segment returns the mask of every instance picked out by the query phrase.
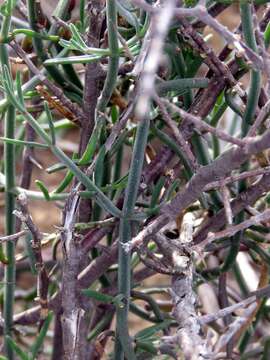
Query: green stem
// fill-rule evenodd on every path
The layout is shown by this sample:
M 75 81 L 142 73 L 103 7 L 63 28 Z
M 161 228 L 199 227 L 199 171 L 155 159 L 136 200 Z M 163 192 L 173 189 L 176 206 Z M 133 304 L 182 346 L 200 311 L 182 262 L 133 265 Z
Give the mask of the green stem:
M 15 229 L 15 224 L 13 212 L 15 208 L 15 197 L 11 190 L 15 185 L 14 181 L 15 177 L 15 160 L 14 151 L 15 149 L 14 144 L 5 143 L 4 150 L 6 182 L 5 201 L 5 218 L 6 234 L 9 235 L 14 233 Z M 5 327 L 4 331 L 5 335 L 11 336 L 13 321 L 14 288 L 15 286 L 15 242 L 8 242 L 6 245 L 6 255 L 8 263 L 5 268 L 5 280 L 4 303 L 4 311 Z M 5 123 L 5 135 L 10 138 L 14 138 L 15 120 L 15 110 L 13 106 L 9 106 L 6 114 Z M 6 345 L 6 352 L 10 360 L 14 357 L 10 346 Z
M 261 81 L 261 75 L 259 71 L 252 70 L 251 73 L 250 87 L 245 111 L 242 117 L 242 138 L 246 135 L 253 120 L 258 103 L 260 93 Z M 254 51 L 257 53 L 258 51 L 253 27 L 252 16 L 252 5 L 246 2 L 240 2 L 240 12 L 242 24 L 243 33 L 246 44 Z M 239 251 L 242 232 L 233 236 L 232 241 L 232 245 L 226 258 L 224 265 L 223 270 L 227 270 L 233 266 L 235 271 L 236 276 L 238 279 L 239 286 L 243 285 L 244 290 L 244 282 L 241 282 L 241 274 L 238 270 L 238 266 L 235 262 Z M 246 190 L 246 181 L 244 180 L 239 182 L 238 190 L 240 194 L 240 192 Z M 235 220 L 235 223 L 239 223 L 245 219 L 244 211 L 238 214 Z M 247 170 L 248 166 L 248 163 L 246 163 L 241 166 L 241 171 Z
M 38 19 L 37 12 L 37 6 L 36 8 L 37 2 L 34 0 L 27 0 L 28 15 L 30 27 L 34 32 L 39 33 Z M 72 86 L 72 84 L 67 84 L 66 80 L 60 71 L 55 66 L 51 66 L 46 68 L 46 69 L 51 77 L 64 89 L 70 88 L 72 90 L 76 92 L 77 90 L 76 86 Z M 42 39 L 41 37 L 33 37 L 33 44 L 35 51 L 37 55 L 37 58 L 45 64 L 45 62 L 48 58 L 47 54 L 44 50 Z M 53 32 L 50 28 L 49 35 L 54 35 L 54 30 Z M 69 2 L 65 0 L 66 4 Z M 61 2 L 60 2 L 57 7 L 58 8 Z M 55 26 L 53 24 L 52 28 Z
M 119 52 L 117 30 L 117 8 L 115 0 L 106 0 L 106 13 L 108 34 L 108 38 L 110 54 L 107 74 L 102 92 L 97 105 L 97 109 L 96 118 L 97 116 L 96 124 L 91 137 L 90 141 L 91 143 L 92 137 L 100 136 L 103 125 L 106 120 L 103 114 L 105 111 L 114 89 L 117 79 L 118 74 L 119 58 Z
M 12 334 L 13 317 L 15 277 L 15 246 L 14 242 L 8 242 L 6 245 L 6 255 L 8 263 L 5 267 L 4 284 L 4 333 L 5 337 L 4 341 L 7 358 L 11 360 L 14 358 L 13 353 L 13 348 L 7 340 L 7 336 L 11 336 Z M 4 146 L 5 174 L 6 178 L 5 201 L 5 219 L 6 235 L 10 235 L 14 233 L 15 229 L 15 222 L 13 212 L 15 208 L 15 197 L 11 190 L 12 190 L 15 185 L 15 158 L 14 154 L 15 148 L 15 144 L 5 143 Z M 15 135 L 15 106 L 9 105 L 6 112 L 5 119 L 5 136 L 9 138 L 13 139 Z M 9 32 L 11 16 L 11 1 L 10 4 L 10 14 L 4 17 L 1 30 L 1 38 L 6 38 Z M 1 68 L 5 66 L 9 67 L 8 54 L 6 45 L 0 43 L 0 52 Z M 2 247 L 0 251 L 2 253 Z
M 261 83 L 261 75 L 259 71 L 253 70 L 251 72 L 250 89 L 248 95 L 247 103 L 244 115 L 243 114 L 242 131 L 244 137 L 247 133 L 250 125 L 252 124 L 254 115 L 256 110 L 260 93 Z M 252 17 L 251 4 L 245 1 L 240 4 L 240 10 L 243 32 L 244 38 L 246 43 L 253 51 L 258 52 L 253 26 Z
M 149 124 L 149 118 L 143 118 L 138 127 L 134 147 L 127 186 L 122 213 L 122 219 L 120 219 L 118 261 L 119 266 L 118 273 L 118 292 L 124 296 L 125 300 L 125 306 L 117 308 L 116 318 L 117 320 L 116 332 L 115 359 L 119 360 L 124 358 L 124 354 L 129 359 L 137 359 L 130 343 L 130 339 L 128 333 L 128 318 L 130 293 L 131 273 L 131 267 L 130 254 L 125 251 L 123 244 L 129 242 L 132 236 L 131 231 L 131 227 L 132 225 L 130 219 L 133 213 L 138 192 L 144 158 L 144 154 L 148 136 Z
M 95 199 L 98 204 L 105 210 L 117 217 L 121 217 L 121 212 L 105 194 L 96 186 L 84 172 L 82 172 L 72 159 L 71 159 L 58 147 L 52 143 L 52 139 L 40 125 L 33 117 L 30 113 L 26 111 L 24 106 L 14 95 L 14 90 L 12 87 L 12 80 L 9 73 L 7 68 L 4 66 L 3 73 L 5 88 L 6 92 L 9 97 L 11 102 L 24 116 L 31 126 L 35 131 L 47 144 L 50 148 L 53 153 L 77 178 L 88 190 L 95 192 Z M 22 92 L 18 90 L 18 94 Z
M 108 35 L 109 47 L 111 54 L 109 59 L 108 70 L 105 82 L 100 99 L 98 105 L 98 112 L 104 112 L 113 92 L 117 79 L 118 72 L 119 58 L 118 38 L 117 33 L 117 9 L 115 0 L 106 0 L 106 9 L 107 23 Z

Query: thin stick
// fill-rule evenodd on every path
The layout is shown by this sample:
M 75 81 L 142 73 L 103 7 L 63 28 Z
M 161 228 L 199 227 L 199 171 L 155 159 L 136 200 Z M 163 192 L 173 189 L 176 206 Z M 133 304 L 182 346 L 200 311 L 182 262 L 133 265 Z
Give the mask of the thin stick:
M 186 156 L 188 161 L 191 168 L 195 172 L 196 170 L 199 166 L 195 157 L 193 154 L 189 145 L 185 140 L 180 131 L 174 122 L 171 118 L 164 105 L 160 98 L 158 96 L 154 96 L 154 98 L 159 107 L 164 119 L 167 124 L 172 130 L 175 138 L 178 143 L 183 150 Z
M 14 297 L 15 277 L 16 266 L 15 261 L 15 242 L 8 242 L 6 245 L 6 258 L 7 264 L 5 267 L 5 272 L 4 277 L 5 281 L 4 292 L 4 308 L 3 310 L 5 323 L 4 324 L 4 339 L 5 353 L 10 360 L 14 359 L 13 349 L 7 340 L 7 336 L 12 336 L 13 316 Z M 13 211 L 15 207 L 15 197 L 12 191 L 15 185 L 15 148 L 14 144 L 5 143 L 4 148 L 4 162 L 6 179 L 5 200 L 5 231 L 7 235 L 12 235 L 15 231 L 15 218 L 13 214 Z M 15 134 L 15 106 L 9 105 L 6 112 L 5 119 L 5 136 L 14 140 Z M 6 38 L 10 29 L 11 17 L 11 13 L 8 13 L 4 16 L 1 28 L 1 38 Z M 2 70 L 4 66 L 9 67 L 8 52 L 7 48 L 5 44 L 0 44 L 0 58 Z M 11 1 L 8 1 L 6 6 L 12 10 Z M 1 245 L 0 251 L 2 259 L 4 258 L 3 249 Z
M 230 198 L 230 193 L 228 189 L 224 184 L 221 188 L 221 190 L 224 206 L 226 217 L 228 225 L 231 225 L 233 221 L 233 218 L 232 211 L 229 198 Z
M 28 231 L 27 230 L 23 230 L 19 232 L 11 235 L 0 237 L 0 243 L 6 242 L 9 241 L 15 241 L 19 239 L 21 237 L 28 233 Z
M 242 147 L 246 145 L 246 140 L 242 140 L 231 136 L 220 129 L 216 128 L 213 127 L 205 122 L 200 118 L 196 116 L 189 113 L 175 105 L 168 100 L 163 98 L 161 101 L 168 106 L 171 110 L 176 112 L 186 121 L 195 125 L 198 130 L 202 130 L 208 132 L 209 132 L 214 135 L 227 142 L 229 142 L 236 145 L 240 147 Z
M 31 72 L 36 75 L 43 84 L 47 86 L 54 95 L 60 100 L 63 105 L 67 108 L 68 108 L 74 115 L 75 113 L 79 123 L 81 123 L 82 122 L 84 118 L 84 114 L 77 104 L 71 102 L 66 96 L 63 91 L 49 80 L 48 79 L 34 64 L 31 60 L 30 58 L 18 44 L 14 41 L 10 44 L 10 45 L 18 55 L 25 63 L 28 67 Z
M 207 237 L 200 245 L 212 242 L 218 239 L 226 237 L 230 237 L 237 233 L 238 232 L 246 229 L 253 225 L 258 224 L 262 222 L 267 221 L 270 219 L 270 211 L 269 209 L 264 211 L 264 212 L 249 218 L 248 220 L 244 221 L 237 225 L 233 226 L 231 226 L 222 231 L 215 233 L 209 233 Z
M 35 256 L 36 262 L 36 267 L 38 274 L 37 291 L 37 295 L 41 308 L 41 319 L 39 327 L 41 329 L 42 325 L 48 314 L 48 296 L 49 278 L 43 261 L 41 244 L 42 240 L 42 234 L 34 223 L 31 216 L 28 211 L 27 198 L 25 194 L 21 193 L 17 199 L 20 211 L 16 210 L 15 209 L 14 213 L 28 228 L 32 235 L 32 248 Z
M 268 174 L 270 171 L 270 167 L 264 167 L 266 168 L 261 168 L 244 172 L 238 175 L 234 175 L 227 177 L 223 180 L 219 180 L 217 181 L 211 182 L 205 186 L 204 191 L 208 191 L 216 188 L 221 187 L 224 185 L 227 185 L 234 182 L 245 179 L 249 177 L 253 177 L 265 174 Z

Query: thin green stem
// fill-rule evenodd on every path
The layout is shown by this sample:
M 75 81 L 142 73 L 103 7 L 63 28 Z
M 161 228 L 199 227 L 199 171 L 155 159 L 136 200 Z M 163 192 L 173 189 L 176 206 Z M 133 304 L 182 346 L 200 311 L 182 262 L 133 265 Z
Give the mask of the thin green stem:
M 106 109 L 106 107 L 110 99 L 115 86 L 117 80 L 119 60 L 119 52 L 117 30 L 117 9 L 115 0 L 107 0 L 106 5 L 107 26 L 108 32 L 109 49 L 111 54 L 109 59 L 108 70 L 105 82 L 100 99 L 98 103 L 97 111 L 103 113 Z
M 128 319 L 131 276 L 131 264 L 130 253 L 126 252 L 123 245 L 132 239 L 131 228 L 132 224 L 130 220 L 134 210 L 138 192 L 144 158 L 144 154 L 148 136 L 149 124 L 149 118 L 145 117 L 140 123 L 138 127 L 135 141 L 127 186 L 122 213 L 122 218 L 120 221 L 118 262 L 119 266 L 118 273 L 118 292 L 124 296 L 126 306 L 117 308 L 116 344 L 115 349 L 115 359 L 119 360 L 124 358 L 124 354 L 129 359 L 136 359 L 135 355 L 131 345 L 128 333 Z
M 30 27 L 34 32 L 39 33 L 38 19 L 38 15 L 37 2 L 34 0 L 27 0 L 28 15 Z M 67 81 L 59 70 L 54 66 L 46 68 L 49 74 L 59 85 L 65 89 L 70 88 L 76 92 L 76 87 L 71 84 L 67 84 Z M 39 37 L 35 36 L 37 37 L 33 37 L 33 45 L 38 59 L 44 63 L 48 59 L 48 55 L 44 50 L 43 44 L 42 37 L 43 36 Z M 50 30 L 48 35 L 54 35 L 55 31 Z M 65 0 L 66 5 L 67 7 L 69 2 Z M 58 8 L 62 2 L 60 2 L 57 7 Z M 55 28 L 55 23 L 51 28 Z
M 23 94 L 24 94 L 29 91 L 35 89 L 35 88 L 41 81 L 41 77 L 37 75 L 38 76 L 34 76 L 28 81 L 22 85 L 22 90 Z M 2 113 L 7 107 L 10 102 L 10 100 L 7 96 L 6 98 L 1 100 L 0 103 L 0 112 Z M 68 50 L 64 49 L 54 58 L 57 59 L 58 59 L 66 55 L 67 51 Z M 48 72 L 44 69 L 43 69 L 40 71 L 41 75 L 46 75 L 47 73 Z M 18 95 L 16 91 L 15 90 L 14 94 L 16 97 Z
M 261 83 L 261 76 L 260 72 L 256 70 L 252 70 L 251 73 L 250 85 L 250 89 L 248 95 L 247 103 L 244 115 L 243 114 L 242 131 L 242 135 L 245 136 L 251 124 L 252 124 L 258 101 L 260 93 Z M 254 52 L 258 52 L 253 26 L 252 17 L 252 5 L 245 1 L 240 3 L 240 11 L 243 31 L 244 37 L 246 43 Z
M 8 263 L 5 268 L 4 281 L 4 333 L 5 337 L 4 341 L 6 354 L 9 360 L 14 358 L 12 345 L 7 340 L 7 336 L 12 336 L 13 316 L 14 299 L 15 277 L 15 246 L 14 242 L 8 242 L 6 245 L 6 255 Z M 5 198 L 5 221 L 6 235 L 12 235 L 15 231 L 15 222 L 13 212 L 15 208 L 15 197 L 11 190 L 15 187 L 15 145 L 10 143 L 4 143 L 4 161 L 6 181 Z M 6 112 L 5 119 L 5 137 L 13 139 L 15 135 L 15 109 L 13 105 L 9 105 Z M 10 27 L 12 9 L 11 2 L 9 2 L 10 10 L 9 15 L 4 17 L 1 30 L 1 38 L 6 38 Z M 0 44 L 0 53 L 1 67 L 9 67 L 8 52 L 5 44 Z
M 117 31 L 117 10 L 115 0 L 106 0 L 106 13 L 108 34 L 108 38 L 110 54 L 108 66 L 108 70 L 107 74 L 101 95 L 98 102 L 96 110 L 96 121 L 94 129 L 91 137 L 89 141 L 91 142 L 93 137 L 98 139 L 102 133 L 102 128 L 106 120 L 104 114 L 106 110 L 107 105 L 110 99 L 114 89 L 117 80 L 119 59 L 119 53 Z
M 121 217 L 121 212 L 105 194 L 96 186 L 84 172 L 80 170 L 78 166 L 59 148 L 53 144 L 51 137 L 46 132 L 33 117 L 30 113 L 26 111 L 24 106 L 14 95 L 14 91 L 12 87 L 12 81 L 9 73 L 6 67 L 3 70 L 3 74 L 5 90 L 10 99 L 11 103 L 22 113 L 31 126 L 35 131 L 47 144 L 50 148 L 53 154 L 67 167 L 88 190 L 95 192 L 95 199 L 98 204 L 106 211 L 117 217 Z M 18 89 L 18 93 L 20 92 Z
M 11 191 L 15 185 L 14 181 L 15 177 L 15 158 L 14 154 L 15 148 L 14 144 L 5 143 L 4 149 L 5 157 L 6 190 L 5 193 L 5 218 L 6 234 L 9 235 L 13 234 L 15 230 L 15 222 L 13 212 L 15 208 L 15 196 Z M 14 288 L 15 288 L 15 242 L 8 242 L 6 245 L 6 255 L 8 263 L 5 268 L 5 280 L 4 303 L 5 335 L 11 336 L 13 321 Z M 10 138 L 13 138 L 15 134 L 15 110 L 13 106 L 9 106 L 7 110 L 5 122 L 5 135 Z M 10 360 L 14 357 L 10 346 L 6 345 L 6 352 Z

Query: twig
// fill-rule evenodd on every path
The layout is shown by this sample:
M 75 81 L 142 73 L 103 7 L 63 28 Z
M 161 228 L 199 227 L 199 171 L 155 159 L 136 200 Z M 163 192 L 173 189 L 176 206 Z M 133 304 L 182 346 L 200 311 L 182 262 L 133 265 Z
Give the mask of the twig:
M 251 137 L 256 135 L 256 132 L 269 115 L 270 111 L 270 100 L 268 100 L 266 104 L 262 107 L 256 119 L 250 128 L 247 134 L 247 137 Z
M 227 177 L 224 179 L 212 182 L 211 182 L 205 186 L 204 191 L 208 191 L 213 189 L 216 188 L 224 186 L 222 185 L 227 185 L 233 182 L 234 182 L 245 179 L 249 177 L 253 177 L 265 174 L 268 174 L 270 171 L 270 167 L 263 167 L 265 168 L 261 168 L 244 172 L 238 175 L 234 175 Z
M 66 359 L 80 359 L 85 350 L 84 348 L 80 346 L 81 337 L 86 335 L 82 330 L 80 333 L 80 324 L 84 321 L 85 313 L 81 306 L 78 296 L 78 289 L 77 278 L 80 268 L 81 250 L 74 234 L 74 229 L 75 219 L 79 198 L 78 194 L 75 192 L 70 196 L 65 206 L 63 230 L 61 232 L 61 239 L 64 257 L 62 281 L 62 305 L 63 313 L 61 318 L 63 335 L 63 345 L 64 355 Z
M 214 314 L 210 314 L 204 315 L 199 318 L 199 320 L 202 326 L 215 321 L 232 313 L 241 308 L 246 307 L 257 300 L 256 296 L 252 296 L 242 301 L 227 307 L 220 310 Z
M 214 29 L 217 33 L 227 41 L 227 43 L 233 45 L 238 52 L 245 55 L 252 63 L 256 69 L 264 69 L 264 64 L 262 58 L 251 49 L 238 37 L 230 31 L 227 27 L 223 25 L 208 13 L 206 8 L 202 5 L 198 5 L 192 8 L 174 8 L 174 15 L 182 20 L 188 17 L 197 17 L 200 21 Z M 133 3 L 137 6 L 152 14 L 153 15 L 159 10 L 153 6 L 149 6 L 144 0 L 133 0 Z
M 28 231 L 27 230 L 23 230 L 19 232 L 11 235 L 0 237 L 0 243 L 6 242 L 9 241 L 15 241 L 19 239 L 21 237 L 28 233 Z
M 167 111 L 166 108 L 161 100 L 158 96 L 154 96 L 154 99 L 158 105 L 163 116 L 163 118 L 167 124 L 172 130 L 175 138 L 178 143 L 183 150 L 190 164 L 191 169 L 193 169 L 193 171 L 197 171 L 196 170 L 199 166 L 194 156 L 188 143 L 186 142 L 181 133 Z
M 84 89 L 83 102 L 84 120 L 82 124 L 82 128 L 80 146 L 80 153 L 82 154 L 89 140 L 89 138 L 92 133 L 95 123 L 95 110 L 100 93 L 99 89 L 100 83 L 100 77 L 102 74 L 102 70 L 100 64 L 97 62 L 92 64 L 91 63 L 86 65 L 85 76 L 85 85 Z M 101 29 L 104 18 L 102 11 L 104 7 L 103 1 L 96 0 L 89 3 L 88 7 L 89 19 L 89 29 L 87 35 L 87 45 L 94 47 L 99 47 L 100 43 L 100 37 Z
M 222 185 L 221 190 L 224 206 L 226 217 L 228 225 L 231 225 L 233 221 L 232 208 L 231 210 L 230 202 L 229 197 L 230 199 L 230 193 L 228 189 L 225 185 Z
M 193 268 L 192 261 L 188 261 L 184 262 L 182 254 L 175 254 L 173 257 L 173 265 L 178 267 L 180 259 L 182 266 L 182 275 L 173 275 L 172 280 L 171 294 L 174 307 L 172 313 L 179 325 L 176 335 L 180 346 L 183 351 L 184 355 L 187 360 L 208 358 L 211 352 L 207 345 L 207 341 L 201 337 L 200 330 L 200 326 L 199 319 L 196 313 L 195 306 L 196 299 L 193 290 Z M 186 214 L 183 219 L 183 224 L 184 230 L 186 236 L 182 237 L 184 244 L 189 244 L 192 239 L 193 223 L 193 217 Z M 180 256 L 181 259 L 177 258 Z
M 128 252 L 135 246 L 139 246 L 145 238 L 147 239 L 157 232 L 165 225 L 169 222 L 169 219 L 173 219 L 184 209 L 199 197 L 204 188 L 212 178 L 221 178 L 231 171 L 245 162 L 252 154 L 260 152 L 265 148 L 268 148 L 270 139 L 270 131 L 267 132 L 261 137 L 248 143 L 244 148 L 235 148 L 222 154 L 222 155 L 210 164 L 199 169 L 196 174 L 187 184 L 183 190 L 179 192 L 171 202 L 161 207 L 161 215 L 160 215 L 134 238 L 131 243 L 127 244 L 126 249 Z
M 143 73 L 140 82 L 138 93 L 139 95 L 136 106 L 136 114 L 140 120 L 143 116 L 149 112 L 150 101 L 149 101 L 153 93 L 155 76 L 162 57 L 162 51 L 164 43 L 173 15 L 175 0 L 166 1 L 166 5 L 162 8 L 160 8 L 156 15 L 151 18 L 151 22 L 149 26 L 148 33 L 145 38 L 149 41 L 149 46 L 143 53 L 143 59 L 141 60 L 141 68 L 143 65 Z M 136 71 L 139 76 L 142 71 L 142 68 Z
M 36 267 L 38 274 L 37 290 L 37 294 L 41 309 L 41 316 L 40 329 L 42 325 L 48 314 L 48 294 L 49 280 L 48 276 L 43 260 L 42 256 L 41 245 L 42 235 L 39 230 L 34 223 L 31 216 L 28 211 L 27 200 L 26 195 L 22 193 L 18 196 L 17 200 L 20 211 L 16 210 L 14 212 L 17 217 L 24 223 L 32 234 L 32 247 L 36 260 Z
M 210 133 L 227 142 L 229 142 L 238 146 L 241 147 L 245 146 L 247 140 L 243 140 L 233 137 L 226 133 L 222 130 L 218 128 L 215 128 L 205 122 L 200 118 L 197 116 L 191 114 L 180 108 L 172 103 L 168 100 L 164 98 L 160 100 L 169 107 L 173 111 L 177 112 L 183 119 L 184 120 L 195 125 L 198 130 L 202 130 Z
M 37 76 L 42 83 L 47 86 L 54 95 L 59 99 L 62 104 L 74 114 L 76 114 L 79 123 L 83 122 L 84 115 L 82 111 L 78 106 L 77 104 L 73 103 L 67 98 L 62 90 L 54 84 L 41 72 L 39 70 L 34 64 L 29 57 L 19 45 L 14 41 L 13 40 L 10 44 L 10 45 L 14 50 L 17 54 L 27 65 L 30 71 Z
M 215 233 L 209 233 L 206 239 L 199 245 L 201 245 L 212 242 L 217 239 L 223 238 L 226 237 L 230 237 L 237 233 L 238 232 L 244 230 L 249 227 L 253 225 L 258 224 L 261 222 L 268 221 L 270 218 L 270 210 L 266 210 L 262 213 L 251 217 L 248 220 L 244 221 L 237 225 L 231 226 L 222 231 Z
M 231 203 L 232 212 L 235 217 L 240 211 L 244 210 L 247 206 L 251 205 L 256 202 L 256 200 L 266 192 L 268 192 L 270 188 L 270 175 L 267 174 L 258 182 L 239 194 Z M 207 237 L 208 231 L 217 231 L 223 227 L 226 224 L 225 219 L 225 212 L 223 208 L 215 215 L 209 219 L 206 220 L 194 236 L 194 244 L 198 244 Z
M 250 314 L 252 314 L 255 309 L 257 305 L 256 303 L 252 303 L 244 310 L 243 314 L 236 319 L 232 324 L 230 324 L 228 329 L 224 335 L 222 335 L 215 346 L 215 354 L 218 354 L 221 350 L 232 338 L 242 327 L 249 320 Z

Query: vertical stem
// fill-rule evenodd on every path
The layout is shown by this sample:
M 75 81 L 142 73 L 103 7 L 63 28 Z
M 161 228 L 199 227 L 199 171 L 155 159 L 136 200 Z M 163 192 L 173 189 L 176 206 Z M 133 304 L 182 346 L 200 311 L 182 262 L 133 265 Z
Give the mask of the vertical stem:
M 104 112 L 108 103 L 110 99 L 115 86 L 118 74 L 119 54 L 118 42 L 117 29 L 117 11 L 116 4 L 115 0 L 106 0 L 106 7 L 107 25 L 108 33 L 109 47 L 111 54 L 109 59 L 108 70 L 105 82 L 100 99 L 98 105 L 98 111 Z
M 248 95 L 247 103 L 245 112 L 243 117 L 242 130 L 243 136 L 245 136 L 253 120 L 254 115 L 256 110 L 260 93 L 261 81 L 261 76 L 260 72 L 256 70 L 252 70 L 251 72 L 250 89 Z M 252 5 L 244 0 L 240 5 L 240 11 L 244 38 L 246 43 L 253 51 L 258 52 L 253 26 L 252 17 Z
M 9 235 L 15 232 L 15 221 L 13 213 L 15 206 L 15 197 L 12 191 L 15 185 L 14 178 L 15 180 L 15 159 L 14 154 L 15 148 L 13 144 L 4 144 L 4 150 L 6 183 L 5 202 L 5 220 L 6 234 Z M 13 313 L 15 278 L 15 243 L 11 241 L 6 244 L 6 255 L 8 263 L 5 267 L 5 277 L 4 284 L 5 282 L 4 297 L 4 317 L 5 321 L 4 334 L 11 336 L 13 321 Z M 5 121 L 5 136 L 12 139 L 14 138 L 15 112 L 14 107 L 10 105 L 7 110 Z M 13 353 L 11 348 L 6 342 L 6 353 L 9 360 L 13 360 Z
M 13 351 L 11 346 L 6 340 L 7 335 L 11 336 L 13 321 L 14 288 L 15 276 L 15 247 L 14 242 L 8 242 L 6 245 L 6 255 L 8 263 L 5 267 L 4 286 L 4 322 L 5 348 L 6 354 L 9 360 L 13 360 Z M 15 149 L 14 144 L 5 143 L 4 146 L 5 174 L 6 178 L 5 201 L 5 226 L 7 235 L 13 234 L 15 230 L 15 219 L 13 213 L 15 202 L 15 197 L 11 190 L 14 188 L 15 184 Z M 5 119 L 5 136 L 12 139 L 14 138 L 15 118 L 15 110 L 14 106 L 10 105 L 7 108 Z M 8 35 L 12 10 L 10 4 L 10 14 L 4 17 L 1 30 L 1 37 L 4 38 Z M 2 67 L 5 65 L 9 66 L 8 55 L 6 45 L 0 43 L 0 58 Z
M 260 93 L 261 79 L 261 75 L 259 71 L 253 70 L 252 69 L 251 74 L 250 86 L 245 112 L 242 121 L 242 136 L 244 137 L 247 133 L 249 128 L 253 121 Z M 256 39 L 254 34 L 252 18 L 252 5 L 246 2 L 240 2 L 240 11 L 244 38 L 246 43 L 253 51 L 257 52 L 257 48 Z M 235 263 L 236 258 L 239 251 L 241 239 L 243 234 L 244 233 L 240 232 L 232 237 L 232 245 L 226 258 L 223 267 L 223 271 L 228 271 Z M 240 212 L 236 217 L 234 223 L 238 224 L 244 220 L 244 212 Z M 246 181 L 244 180 L 239 182 L 239 186 L 238 189 L 239 193 L 246 189 Z M 248 163 L 246 163 L 241 166 L 241 171 L 248 170 Z
M 149 124 L 149 118 L 145 117 L 140 123 L 138 127 L 134 147 L 127 186 L 122 213 L 122 218 L 120 222 L 119 239 L 118 262 L 119 266 L 118 273 L 118 292 L 124 296 L 124 307 L 117 307 L 117 321 L 116 336 L 115 359 L 119 360 L 124 358 L 124 354 L 129 359 L 136 359 L 135 355 L 131 345 L 128 333 L 128 322 L 129 302 L 130 292 L 131 274 L 130 253 L 125 252 L 123 245 L 131 240 L 131 230 L 132 222 L 129 220 L 133 213 L 139 187 L 141 176 L 145 150 L 148 136 Z
M 40 32 L 38 13 L 38 10 L 37 6 L 41 4 L 34 0 L 27 0 L 27 5 L 29 22 L 31 29 L 37 32 Z M 76 86 L 70 83 L 68 84 L 65 78 L 56 66 L 50 66 L 45 69 L 51 77 L 63 88 L 72 90 L 76 92 L 77 90 Z M 42 39 L 36 37 L 32 40 L 37 57 L 40 62 L 43 62 L 48 59 L 48 56 L 44 49 Z M 69 1 L 63 0 L 59 2 L 57 7 L 54 13 L 56 16 L 56 14 L 61 18 L 67 11 L 69 5 Z M 50 29 L 49 34 L 55 34 L 56 27 L 55 23 Z

